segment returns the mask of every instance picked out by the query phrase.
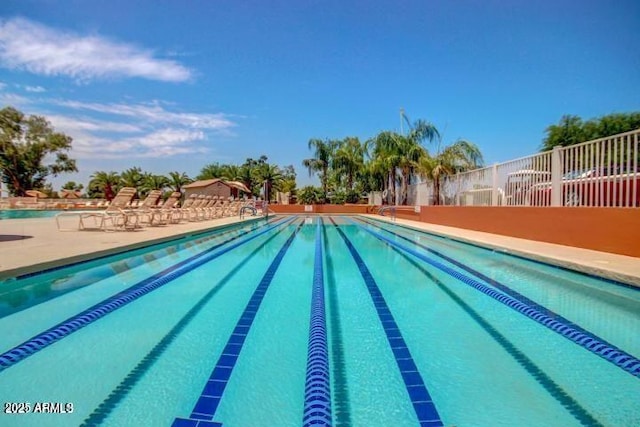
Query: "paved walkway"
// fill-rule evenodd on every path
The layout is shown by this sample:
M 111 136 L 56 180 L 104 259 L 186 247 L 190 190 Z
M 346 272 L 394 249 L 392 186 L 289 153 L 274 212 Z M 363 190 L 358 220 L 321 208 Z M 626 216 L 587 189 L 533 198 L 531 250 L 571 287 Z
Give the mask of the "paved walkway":
M 177 238 L 239 221 L 238 217 L 233 217 L 197 222 L 183 223 L 159 227 L 149 227 L 133 232 L 72 231 L 58 232 L 54 218 L 0 220 L 0 280 L 19 275 L 98 256 L 118 250 L 130 249 Z M 640 287 L 640 258 L 631 257 L 492 234 L 406 220 L 397 219 L 396 223 L 488 247 L 499 251 L 516 254 L 557 265 L 620 281 Z M 390 218 L 377 215 L 367 215 L 373 218 L 391 222 Z M 252 220 L 256 217 L 249 217 L 245 220 Z
M 0 220 L 0 280 L 10 277 L 87 259 L 113 252 L 117 249 L 121 250 L 137 248 L 146 245 L 188 236 L 194 233 L 241 221 L 237 216 L 196 222 L 186 222 L 164 226 L 147 227 L 134 231 L 103 232 L 98 230 L 92 231 L 58 231 L 55 218 L 14 219 Z M 74 221 L 77 227 L 78 218 L 65 218 L 65 228 Z M 256 217 L 249 216 L 244 221 L 256 220 Z

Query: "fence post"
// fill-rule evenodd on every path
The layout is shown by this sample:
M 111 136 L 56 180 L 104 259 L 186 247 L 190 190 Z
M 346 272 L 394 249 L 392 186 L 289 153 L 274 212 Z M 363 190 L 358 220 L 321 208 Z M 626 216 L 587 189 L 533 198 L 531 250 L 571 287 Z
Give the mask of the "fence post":
M 555 146 L 551 154 L 552 157 L 551 162 L 551 206 L 562 206 L 561 195 L 562 197 L 562 148 L 559 146 Z
M 491 202 L 491 206 L 498 206 L 498 172 L 497 174 L 498 168 L 498 164 L 494 163 L 492 167 L 492 185 Z

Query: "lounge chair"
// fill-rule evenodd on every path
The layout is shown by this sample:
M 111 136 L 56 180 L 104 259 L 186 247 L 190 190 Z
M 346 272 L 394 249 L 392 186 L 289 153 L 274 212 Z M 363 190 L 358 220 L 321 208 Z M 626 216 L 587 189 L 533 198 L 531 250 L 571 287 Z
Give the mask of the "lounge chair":
M 78 230 L 95 229 L 100 229 L 105 231 L 128 230 L 135 230 L 138 220 L 138 215 L 127 209 L 127 206 L 135 195 L 137 189 L 130 187 L 124 187 L 118 193 L 104 211 L 98 212 L 89 212 L 85 211 L 71 212 L 64 212 L 56 215 L 56 221 L 59 231 L 69 231 L 69 229 L 62 229 L 60 223 L 60 218 L 67 216 L 79 216 Z M 89 221 L 93 221 L 93 225 L 88 225 Z
M 163 204 L 153 210 L 153 215 L 151 221 L 151 225 L 165 225 L 169 223 L 176 223 L 180 221 L 181 215 L 180 210 L 176 207 L 182 195 L 182 192 L 173 192 Z
M 138 207 L 129 212 L 138 216 L 138 225 L 142 226 L 143 224 L 154 225 L 153 222 L 154 211 L 162 194 L 162 190 L 151 190 L 147 196 L 144 200 L 138 202 Z

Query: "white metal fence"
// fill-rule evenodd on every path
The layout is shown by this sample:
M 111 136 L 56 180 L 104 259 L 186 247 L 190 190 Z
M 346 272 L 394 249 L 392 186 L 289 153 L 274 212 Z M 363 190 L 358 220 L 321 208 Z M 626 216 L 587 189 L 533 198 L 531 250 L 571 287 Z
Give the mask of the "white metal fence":
M 465 206 L 580 206 L 603 207 L 640 207 L 640 129 L 633 131 L 566 147 L 556 147 L 551 151 L 541 153 L 448 177 L 441 184 L 439 204 Z M 409 186 L 408 203 L 416 205 L 436 205 L 433 182 L 427 182 Z

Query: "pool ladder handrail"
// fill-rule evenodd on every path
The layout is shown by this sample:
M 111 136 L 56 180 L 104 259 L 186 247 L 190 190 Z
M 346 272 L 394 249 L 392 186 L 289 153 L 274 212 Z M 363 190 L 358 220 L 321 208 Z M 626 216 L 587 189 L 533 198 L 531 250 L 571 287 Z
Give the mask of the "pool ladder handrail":
M 391 219 L 395 221 L 396 217 L 396 212 L 397 206 L 393 205 L 389 206 L 384 206 L 379 209 L 378 212 L 379 215 L 384 216 L 384 214 L 386 211 L 390 211 L 391 215 Z
M 254 205 L 253 207 L 251 204 L 247 204 L 243 206 L 242 206 L 239 211 L 239 215 L 240 219 L 244 219 L 244 215 L 247 210 L 250 211 L 252 216 L 256 216 L 257 212 L 257 210 Z

